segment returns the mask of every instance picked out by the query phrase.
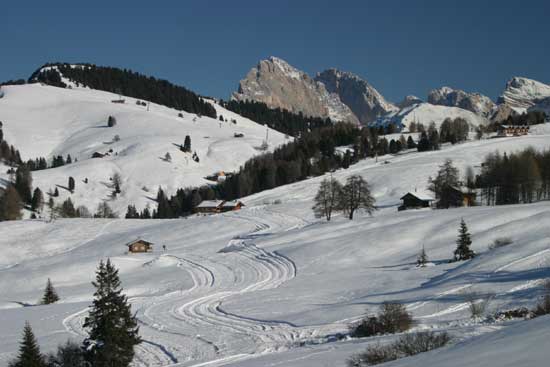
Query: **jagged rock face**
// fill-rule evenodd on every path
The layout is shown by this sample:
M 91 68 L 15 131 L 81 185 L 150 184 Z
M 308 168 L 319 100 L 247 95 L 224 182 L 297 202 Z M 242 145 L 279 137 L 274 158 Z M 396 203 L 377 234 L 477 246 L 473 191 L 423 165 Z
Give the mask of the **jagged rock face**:
M 439 105 L 462 108 L 470 111 L 480 116 L 489 117 L 493 114 L 495 107 L 495 103 L 490 98 L 478 93 L 468 93 L 461 90 L 457 90 L 447 87 L 442 87 L 442 88 L 431 90 L 428 96 L 428 102 L 435 105 Z
M 534 106 L 546 97 L 550 97 L 550 86 L 534 80 L 520 77 L 515 77 L 507 82 L 505 90 L 498 100 L 498 104 L 506 104 L 514 108 L 522 108 L 526 109 Z
M 233 99 L 242 101 L 249 100 L 266 103 L 271 108 L 283 108 L 295 113 L 302 113 L 307 116 L 328 117 L 335 121 L 346 121 L 358 124 L 358 120 L 350 109 L 345 104 L 341 102 L 337 95 L 329 93 L 323 84 L 315 81 L 305 73 L 291 66 L 283 60 L 271 56 L 269 59 L 260 61 L 258 65 L 250 71 L 244 79 L 240 81 L 238 92 L 232 94 Z
M 414 105 L 417 104 L 423 103 L 423 101 L 419 98 L 413 95 L 408 95 L 400 102 L 395 105 L 400 109 L 403 109 Z
M 496 108 L 493 114 L 490 119 L 494 122 L 501 122 L 505 120 L 509 117 L 517 114 L 517 113 L 513 108 L 506 104 L 499 104 Z
M 354 74 L 347 72 L 343 72 L 336 69 L 330 69 L 318 74 L 315 78 L 316 81 L 323 83 L 329 92 L 337 94 L 342 102 L 346 104 L 353 112 L 362 124 L 366 124 L 389 112 L 395 111 L 399 108 L 386 100 L 377 90 L 364 80 Z

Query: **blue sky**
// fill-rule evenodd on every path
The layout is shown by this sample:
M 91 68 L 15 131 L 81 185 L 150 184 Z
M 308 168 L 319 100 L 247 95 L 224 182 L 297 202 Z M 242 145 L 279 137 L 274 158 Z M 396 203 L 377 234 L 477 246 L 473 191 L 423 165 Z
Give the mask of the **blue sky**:
M 2 4 L 0 23 L 0 80 L 27 78 L 33 70 L 47 61 L 84 62 L 123 67 L 170 80 L 206 95 L 227 98 L 247 71 L 261 59 L 274 55 L 311 74 L 332 67 L 354 72 L 367 80 L 393 102 L 411 93 L 424 98 L 430 89 L 445 85 L 482 93 L 494 98 L 499 95 L 508 79 L 513 76 L 524 76 L 550 83 L 550 25 L 550 1 L 469 1 L 435 1 L 303 0 L 251 1 L 247 0 L 113 1 L 96 0 L 87 2 L 59 0 L 49 2 L 18 0 Z

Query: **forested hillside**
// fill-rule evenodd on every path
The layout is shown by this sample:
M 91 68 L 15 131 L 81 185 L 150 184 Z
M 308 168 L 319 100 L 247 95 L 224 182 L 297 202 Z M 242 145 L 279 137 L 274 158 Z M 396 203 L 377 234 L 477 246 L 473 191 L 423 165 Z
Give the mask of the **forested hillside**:
M 67 64 L 46 64 L 31 75 L 29 82 L 39 81 L 49 85 L 65 88 L 67 84 L 63 81 L 61 76 L 77 84 L 98 90 L 106 91 L 145 100 L 172 108 L 210 117 L 216 118 L 216 112 L 213 106 L 205 101 L 195 93 L 181 86 L 175 85 L 165 80 L 143 75 L 132 70 L 98 66 L 90 64 L 73 65 Z

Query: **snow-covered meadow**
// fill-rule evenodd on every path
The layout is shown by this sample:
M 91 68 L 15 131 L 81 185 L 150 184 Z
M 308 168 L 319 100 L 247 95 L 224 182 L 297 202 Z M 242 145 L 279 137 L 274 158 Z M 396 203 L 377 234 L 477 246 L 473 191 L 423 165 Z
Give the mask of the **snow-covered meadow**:
M 462 365 L 458 358 L 478 356 L 470 364 L 489 366 L 515 365 L 536 366 L 545 363 L 544 345 L 548 335 L 549 319 L 493 323 L 471 321 L 465 296 L 469 293 L 495 293 L 490 311 L 533 305 L 542 293 L 542 280 L 550 276 L 550 226 L 550 202 L 524 205 L 396 212 L 400 197 L 408 191 L 425 188 L 429 176 L 433 176 L 445 158 L 452 158 L 461 170 L 470 165 L 477 169 L 485 155 L 496 150 L 509 152 L 531 146 L 546 150 L 550 145 L 547 126 L 539 126 L 530 136 L 476 141 L 445 147 L 441 151 L 421 153 L 411 152 L 362 161 L 333 175 L 342 182 L 351 174 L 362 174 L 371 184 L 380 209 L 371 217 L 362 214 L 352 221 L 338 215 L 329 223 L 314 218 L 310 208 L 322 176 L 244 198 L 246 207 L 241 211 L 211 216 L 198 216 L 175 220 L 57 220 L 52 223 L 35 220 L 0 223 L 0 353 L 0 365 L 5 365 L 14 354 L 25 319 L 30 321 L 45 351 L 70 338 L 79 339 L 84 335 L 81 325 L 92 296 L 93 271 L 99 260 L 109 256 L 120 269 L 123 285 L 139 318 L 143 342 L 137 350 L 136 365 L 151 366 L 173 365 L 188 366 L 345 366 L 345 359 L 370 344 L 391 339 L 395 336 L 338 341 L 337 334 L 346 334 L 349 324 L 361 318 L 366 312 L 375 312 L 383 301 L 402 301 L 417 320 L 416 330 L 447 330 L 455 339 L 450 347 L 396 362 L 391 365 Z M 469 262 L 450 263 L 461 217 L 468 223 L 477 257 Z M 49 277 L 62 298 L 56 305 L 23 307 L 38 300 Z M 139 237 L 155 242 L 155 252 L 146 254 L 126 254 L 125 243 Z M 423 245 L 434 267 L 416 268 L 416 257 Z M 512 237 L 513 244 L 489 251 L 489 245 L 498 237 Z M 523 359 L 510 355 L 525 343 Z

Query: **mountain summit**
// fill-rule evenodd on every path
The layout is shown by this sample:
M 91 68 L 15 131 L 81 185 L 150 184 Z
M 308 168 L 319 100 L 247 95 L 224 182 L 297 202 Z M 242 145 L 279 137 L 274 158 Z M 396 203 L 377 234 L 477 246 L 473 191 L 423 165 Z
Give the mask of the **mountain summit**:
M 498 100 L 499 105 L 503 103 L 515 108 L 528 108 L 533 107 L 546 98 L 550 97 L 550 86 L 534 80 L 522 77 L 515 77 L 507 82 L 505 90 Z
M 317 74 L 315 80 L 324 84 L 327 90 L 338 95 L 341 101 L 349 107 L 357 117 L 361 123 L 366 124 L 375 120 L 382 115 L 398 110 L 396 106 L 389 102 L 372 86 L 366 81 L 354 74 L 349 72 L 345 72 L 332 68 Z
M 269 59 L 260 61 L 256 67 L 252 68 L 245 78 L 240 81 L 238 91 L 232 95 L 233 99 L 240 101 L 250 100 L 265 103 L 271 108 L 282 108 L 295 113 L 302 113 L 307 116 L 328 117 L 336 121 L 346 121 L 358 124 L 359 120 L 348 106 L 341 101 L 337 94 L 331 93 L 327 90 L 324 84 L 314 80 L 308 74 L 295 68 L 282 59 L 275 57 L 270 57 Z
M 480 116 L 489 118 L 495 109 L 495 103 L 488 97 L 478 93 L 468 93 L 462 90 L 450 88 L 451 87 L 442 87 L 431 91 L 428 96 L 428 102 L 435 105 L 441 105 L 451 107 L 459 107 L 470 111 Z

